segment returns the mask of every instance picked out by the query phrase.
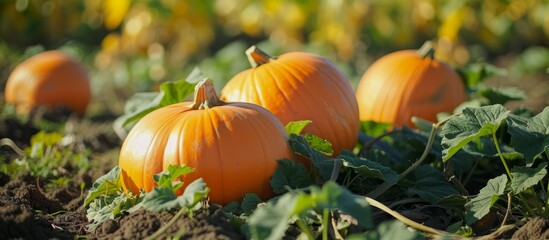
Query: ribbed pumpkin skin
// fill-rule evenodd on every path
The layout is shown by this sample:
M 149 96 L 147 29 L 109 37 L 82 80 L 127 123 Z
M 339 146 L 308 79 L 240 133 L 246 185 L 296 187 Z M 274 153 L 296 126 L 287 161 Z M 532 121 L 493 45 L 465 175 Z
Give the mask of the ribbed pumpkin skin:
M 5 102 L 14 104 L 18 112 L 25 114 L 29 112 L 34 108 L 40 106 L 52 107 L 59 106 L 63 106 L 82 115 L 85 111 L 91 99 L 91 94 L 88 75 L 86 69 L 79 63 L 60 51 L 54 50 L 38 54 L 24 61 L 15 68 L 10 75 L 7 81 L 5 91 Z
M 353 89 L 347 79 L 332 63 L 325 59 L 313 54 L 298 52 L 291 52 L 282 55 L 277 58 L 258 66 L 244 71 L 236 75 L 229 81 L 221 92 L 221 98 L 228 101 L 237 101 L 254 103 L 264 107 L 277 116 L 284 125 L 291 121 L 306 120 L 313 121 L 302 132 L 318 135 L 331 142 L 335 155 L 343 149 L 353 149 L 357 141 L 359 126 L 358 108 Z
M 438 121 L 436 115 L 441 112 L 450 112 L 456 107 L 467 99 L 467 96 L 464 85 L 457 74 L 446 64 L 429 57 L 423 57 L 415 50 L 401 50 L 384 56 L 373 63 L 363 75 L 357 87 L 356 95 L 360 113 L 360 119 L 364 121 L 368 120 L 391 123 L 399 127 L 404 125 L 414 127 L 410 117 L 416 116 L 434 122 Z
M 210 190 L 210 202 L 222 204 L 237 200 L 241 201 L 244 193 L 255 193 L 264 199 L 272 198 L 273 194 L 269 181 L 277 166 L 277 159 L 293 159 L 289 149 L 287 133 L 276 117 L 266 110 L 256 105 L 245 103 L 231 103 L 200 110 L 191 109 L 192 102 L 184 102 L 157 109 L 144 117 L 133 127 L 122 146 L 119 159 L 119 166 L 122 170 L 123 187 L 137 193 L 141 188 L 148 192 L 155 186 L 152 176 L 166 169 L 170 164 L 185 165 L 195 168 L 195 172 L 182 176 L 180 180 L 188 184 L 202 176 Z

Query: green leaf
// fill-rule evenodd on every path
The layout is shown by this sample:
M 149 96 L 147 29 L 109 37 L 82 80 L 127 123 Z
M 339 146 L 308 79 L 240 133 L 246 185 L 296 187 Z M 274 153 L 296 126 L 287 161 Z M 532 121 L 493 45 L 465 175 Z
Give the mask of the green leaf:
M 365 133 L 370 136 L 377 136 L 382 134 L 388 130 L 391 125 L 391 123 L 380 123 L 372 121 L 362 121 L 360 127 L 361 127 L 361 131 Z
M 344 167 L 351 168 L 358 173 L 363 176 L 367 178 L 374 178 L 383 180 L 390 183 L 396 184 L 399 179 L 399 175 L 395 171 L 388 167 L 383 166 L 379 163 L 363 158 L 345 155 L 341 155 L 342 162 Z
M 549 107 L 546 107 L 542 112 L 532 118 L 527 120 L 517 116 L 510 118 L 509 131 L 511 135 L 511 144 L 515 149 L 521 153 L 523 153 L 528 163 L 532 163 L 538 156 L 546 151 L 549 158 Z
M 336 160 L 328 157 L 324 154 L 317 150 L 311 147 L 303 135 L 299 135 L 292 134 L 290 137 L 290 144 L 294 152 L 307 158 L 311 160 L 312 165 L 317 169 L 322 178 L 326 180 L 330 179 L 333 168 Z
M 507 74 L 507 71 L 505 69 L 499 68 L 493 65 L 485 63 L 473 63 L 457 69 L 456 70 L 464 82 L 467 88 L 474 88 L 486 79 L 495 76 L 502 76 Z
M 494 104 L 504 104 L 509 101 L 518 100 L 522 100 L 526 98 L 526 94 L 521 90 L 517 88 L 513 87 L 497 88 L 485 88 L 478 91 L 477 94 L 487 99 L 489 105 Z
M 241 204 L 242 211 L 243 211 L 245 215 L 251 215 L 256 208 L 257 208 L 258 204 L 263 203 L 263 201 L 257 194 L 251 193 L 245 193 L 244 196 L 243 200 Z
M 309 189 L 302 191 L 289 192 L 276 199 L 270 200 L 264 205 L 257 208 L 249 218 L 245 233 L 247 233 L 251 239 L 280 239 L 283 237 L 291 218 L 296 217 L 306 218 L 309 211 L 314 210 L 321 213 L 325 209 L 338 209 L 356 219 L 359 225 L 369 228 L 372 228 L 371 212 L 371 208 L 364 197 L 352 194 L 350 191 L 338 185 L 334 182 L 328 181 L 321 188 L 314 186 L 309 187 Z
M 468 225 L 472 224 L 483 217 L 489 213 L 491 207 L 496 203 L 500 196 L 504 194 L 506 185 L 508 181 L 507 175 L 501 175 L 493 179 L 490 179 L 485 187 L 481 189 L 478 195 L 469 202 L 465 204 L 465 208 L 467 212 L 466 221 Z
M 431 203 L 435 204 L 444 199 L 448 197 L 460 193 L 450 183 L 445 180 L 441 172 L 429 165 L 421 165 L 416 169 L 415 174 L 416 181 L 414 185 L 410 188 L 408 190 L 409 193 L 418 195 L 423 199 L 427 200 Z
M 30 141 L 31 145 L 42 143 L 46 146 L 53 146 L 60 142 L 64 136 L 60 133 L 56 132 L 47 133 L 43 131 L 40 131 L 40 132 L 32 136 Z
M 451 118 L 443 127 L 441 133 L 442 137 L 443 156 L 443 160 L 446 161 L 449 159 L 458 151 L 471 141 L 486 135 L 495 134 L 499 127 L 503 124 L 504 120 L 508 117 L 510 112 L 501 105 L 491 105 L 478 108 L 465 108 L 462 114 Z
M 133 198 L 127 198 L 123 193 L 118 195 L 114 195 L 102 196 L 91 201 L 87 210 L 86 216 L 90 224 L 88 226 L 89 230 L 93 231 L 105 221 L 109 219 L 113 219 L 114 217 L 119 215 L 123 210 L 129 209 L 132 205 Z
M 121 187 L 119 178 L 120 174 L 120 167 L 116 166 L 106 174 L 100 177 L 93 183 L 92 187 L 89 191 L 87 196 L 84 202 L 84 206 L 88 206 L 91 202 L 99 197 L 116 193 L 121 191 L 120 187 Z
M 171 189 L 174 191 L 178 190 L 175 188 L 177 187 L 172 184 L 174 179 L 178 178 L 183 175 L 189 173 L 194 172 L 195 169 L 185 165 L 170 165 L 167 170 L 161 172 L 157 174 L 153 175 L 153 180 L 157 183 L 158 187 L 163 188 L 167 188 Z
M 408 228 L 405 224 L 397 220 L 391 220 L 380 223 L 376 230 L 363 233 L 359 234 L 353 234 L 346 237 L 345 239 L 352 240 L 396 240 L 394 239 L 403 240 L 420 240 L 427 239 L 419 232 L 413 229 Z
M 185 98 L 193 93 L 198 79 L 201 80 L 205 78 L 196 67 L 186 79 L 173 82 L 165 82 L 160 85 L 160 93 L 137 93 L 127 101 L 124 115 L 120 116 L 116 121 L 118 127 L 124 127 L 137 121 L 149 113 L 156 109 L 176 103 L 182 102 Z
M 155 188 L 146 194 L 143 198 L 142 202 L 135 207 L 143 207 L 154 212 L 165 211 L 181 207 L 176 199 L 177 197 L 171 189 L 167 188 Z
M 299 162 L 286 159 L 278 160 L 278 166 L 270 181 L 270 185 L 275 193 L 280 194 L 288 191 L 287 187 L 294 189 L 306 187 L 312 184 L 311 178 L 305 166 Z
M 302 121 L 297 121 L 289 122 L 285 127 L 288 134 L 301 134 L 302 130 L 308 125 L 313 122 L 309 120 L 300 120 Z
M 177 197 L 171 188 L 162 188 L 156 187 L 150 192 L 145 194 L 141 203 L 135 206 L 135 208 L 143 207 L 144 208 L 155 212 L 171 210 L 172 209 L 184 208 L 191 209 L 198 203 L 206 198 L 210 190 L 206 185 L 206 184 L 201 177 L 187 186 L 181 196 Z
M 304 134 L 304 136 L 307 141 L 312 148 L 317 150 L 326 155 L 331 156 L 333 153 L 332 144 L 328 141 L 318 136 L 311 134 Z
M 523 191 L 530 187 L 535 185 L 541 181 L 547 174 L 547 169 L 546 171 L 547 164 L 546 162 L 542 163 L 535 169 L 526 167 L 514 167 L 511 171 L 511 175 L 514 177 L 511 180 L 511 190 L 514 194 L 518 194 Z
M 258 207 L 248 219 L 247 224 L 243 226 L 248 229 L 242 232 L 249 235 L 248 239 L 270 239 L 275 240 L 282 239 L 289 224 L 289 220 L 294 213 L 294 207 L 296 204 L 297 195 L 293 193 L 287 193 L 276 199 L 276 201 L 268 201 L 266 205 Z

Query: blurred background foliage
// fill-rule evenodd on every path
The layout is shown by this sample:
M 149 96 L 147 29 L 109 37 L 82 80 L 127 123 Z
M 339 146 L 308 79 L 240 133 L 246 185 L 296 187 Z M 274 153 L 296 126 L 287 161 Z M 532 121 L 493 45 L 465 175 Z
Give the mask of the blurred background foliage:
M 437 47 L 436 57 L 454 66 L 461 66 L 473 62 L 489 62 L 506 66 L 516 76 L 538 72 L 546 81 L 549 62 L 549 0 L 397 0 L 393 1 L 373 0 L 337 0 L 299 1 L 281 0 L 114 0 L 1 0 L 0 5 L 0 50 L 1 90 L 11 69 L 20 61 L 39 51 L 61 48 L 89 65 L 92 78 L 92 85 L 97 101 L 103 101 L 114 112 L 121 112 L 120 104 L 132 92 L 154 90 L 162 82 L 183 78 L 196 66 L 215 81 L 219 90 L 230 77 L 249 66 L 243 51 L 254 43 L 273 55 L 296 50 L 320 54 L 336 63 L 349 77 L 354 86 L 366 68 L 379 57 L 395 50 L 417 48 L 426 40 L 434 40 Z

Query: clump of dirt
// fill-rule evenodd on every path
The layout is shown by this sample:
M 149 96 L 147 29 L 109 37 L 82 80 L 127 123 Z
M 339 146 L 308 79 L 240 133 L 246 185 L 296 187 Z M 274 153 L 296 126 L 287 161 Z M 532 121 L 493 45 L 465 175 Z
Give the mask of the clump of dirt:
M 194 213 L 192 218 L 187 215 L 180 217 L 158 238 L 162 239 L 171 236 L 178 236 L 182 239 L 242 239 L 244 238 L 239 232 L 229 221 L 218 205 L 213 205 L 209 207 L 198 211 Z M 123 217 L 117 221 L 110 220 L 102 224 L 96 231 L 95 236 L 100 239 L 142 239 L 153 234 L 173 218 L 177 211 L 153 213 L 142 208 Z
M 512 239 L 549 239 L 549 219 L 539 218 L 541 217 L 537 217 L 531 219 L 524 225 L 520 228 L 513 234 Z

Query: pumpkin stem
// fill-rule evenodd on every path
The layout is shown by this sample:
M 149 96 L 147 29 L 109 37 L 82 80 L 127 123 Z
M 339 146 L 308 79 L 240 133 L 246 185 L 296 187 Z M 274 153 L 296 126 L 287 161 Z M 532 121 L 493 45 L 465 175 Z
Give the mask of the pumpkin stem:
M 245 52 L 247 56 L 251 66 L 254 68 L 266 63 L 267 63 L 273 58 L 264 52 L 254 45 L 249 48 Z
M 194 99 L 194 103 L 191 109 L 201 110 L 217 106 L 223 105 L 224 103 L 217 95 L 213 84 L 211 80 L 206 78 L 197 84 L 195 88 Z
M 421 48 L 417 50 L 418 54 L 423 58 L 430 57 L 428 58 L 434 59 L 434 57 L 435 49 L 433 44 L 432 41 L 426 41 L 421 47 Z

